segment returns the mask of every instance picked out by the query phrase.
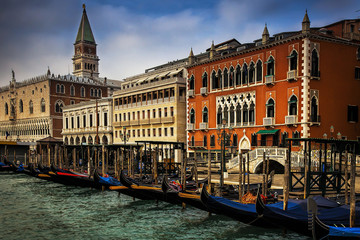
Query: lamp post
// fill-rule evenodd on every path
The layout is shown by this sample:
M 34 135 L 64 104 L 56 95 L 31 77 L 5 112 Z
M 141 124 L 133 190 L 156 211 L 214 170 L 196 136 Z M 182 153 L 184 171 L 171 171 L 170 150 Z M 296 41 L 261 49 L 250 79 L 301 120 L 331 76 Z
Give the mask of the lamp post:
M 226 125 L 227 121 L 226 119 L 222 119 L 222 127 L 218 126 L 217 131 L 218 139 L 217 139 L 219 144 L 221 147 L 221 157 L 220 176 L 220 195 L 224 185 L 224 173 L 226 172 L 225 155 L 225 150 L 226 146 L 231 146 L 231 142 L 230 138 L 233 131 L 232 127 L 229 127 L 227 132 Z
M 119 134 L 121 139 L 124 143 L 124 154 L 126 157 L 126 143 L 130 138 L 130 132 L 127 133 L 126 131 L 126 127 L 123 127 L 123 131 L 119 131 L 121 132 Z

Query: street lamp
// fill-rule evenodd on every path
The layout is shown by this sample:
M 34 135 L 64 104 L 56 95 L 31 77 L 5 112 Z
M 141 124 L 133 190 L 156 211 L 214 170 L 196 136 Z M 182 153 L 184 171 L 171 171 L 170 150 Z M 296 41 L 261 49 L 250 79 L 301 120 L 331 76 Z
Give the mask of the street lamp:
M 217 131 L 218 139 L 218 143 L 221 147 L 221 154 L 220 179 L 220 195 L 224 185 L 224 173 L 226 172 L 225 155 L 225 150 L 226 146 L 231 146 L 231 138 L 230 140 L 233 131 L 232 127 L 226 128 L 227 121 L 226 119 L 222 119 L 222 123 L 221 126 L 218 126 Z M 228 132 L 226 131 L 227 129 L 228 131 Z
M 126 132 L 126 127 L 123 127 L 123 131 L 119 131 L 121 132 L 119 134 L 121 139 L 124 143 L 124 154 L 126 157 L 126 143 L 130 138 L 130 132 Z

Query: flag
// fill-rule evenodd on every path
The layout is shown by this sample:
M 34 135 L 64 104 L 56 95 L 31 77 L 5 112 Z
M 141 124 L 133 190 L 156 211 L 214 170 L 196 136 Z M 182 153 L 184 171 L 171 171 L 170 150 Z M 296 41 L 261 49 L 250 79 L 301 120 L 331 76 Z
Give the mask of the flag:
M 6 134 L 6 139 L 7 139 L 9 135 L 10 135 L 8 131 L 6 131 L 5 136 Z

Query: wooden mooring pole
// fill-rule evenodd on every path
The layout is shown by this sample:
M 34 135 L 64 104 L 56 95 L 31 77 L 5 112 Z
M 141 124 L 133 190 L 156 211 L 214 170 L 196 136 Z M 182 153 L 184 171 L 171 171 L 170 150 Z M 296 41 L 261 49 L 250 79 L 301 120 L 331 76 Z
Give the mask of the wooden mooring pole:
M 208 151 L 208 183 L 209 189 L 208 187 L 208 191 L 211 195 L 212 184 L 211 186 L 211 153 L 209 149 Z
M 264 149 L 263 156 L 262 175 L 262 195 L 266 196 L 264 195 L 266 194 L 265 191 L 265 179 L 266 163 L 266 154 Z
M 354 227 L 355 225 L 356 214 L 355 213 L 355 201 L 356 203 L 355 194 L 355 188 L 356 166 L 356 162 L 355 145 L 354 147 L 353 154 L 351 158 L 350 183 L 350 227 Z
M 243 185 L 243 173 L 242 169 L 243 163 L 242 165 L 243 158 L 242 153 L 240 153 L 239 158 L 239 199 L 240 203 L 242 203 L 243 191 L 244 186 Z
M 250 162 L 249 153 L 247 153 L 247 185 L 248 183 L 247 188 L 247 192 L 250 192 Z
M 349 198 L 348 193 L 349 195 L 348 181 L 349 183 L 348 174 L 348 160 L 349 160 L 348 156 L 348 152 L 346 149 L 345 154 L 345 167 L 344 171 L 345 175 L 345 203 L 346 205 L 349 204 Z M 340 157 L 340 162 L 341 160 L 341 155 Z M 341 165 L 341 162 L 340 163 Z
M 291 141 L 289 141 L 288 154 L 287 158 L 285 160 L 284 174 L 283 191 L 283 210 L 287 210 L 288 205 L 289 191 L 289 178 L 290 170 L 289 164 L 291 160 Z

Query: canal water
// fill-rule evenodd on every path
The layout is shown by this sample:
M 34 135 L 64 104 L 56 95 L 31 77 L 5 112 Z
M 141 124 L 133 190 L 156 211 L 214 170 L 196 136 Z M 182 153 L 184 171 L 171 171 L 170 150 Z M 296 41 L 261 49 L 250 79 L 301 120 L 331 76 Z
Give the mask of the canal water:
M 153 201 L 146 201 L 136 200 L 124 195 L 118 196 L 117 192 L 106 191 L 102 192 L 98 190 L 67 186 L 46 181 L 21 174 L 0 173 L 0 239 L 67 239 L 71 240 L 82 239 L 165 239 L 197 239 L 265 239 L 307 239 L 306 237 L 290 232 L 285 235 L 281 229 L 265 229 L 246 225 L 223 216 L 210 215 L 206 212 L 190 207 L 182 212 L 181 207 L 161 202 L 157 204 Z

